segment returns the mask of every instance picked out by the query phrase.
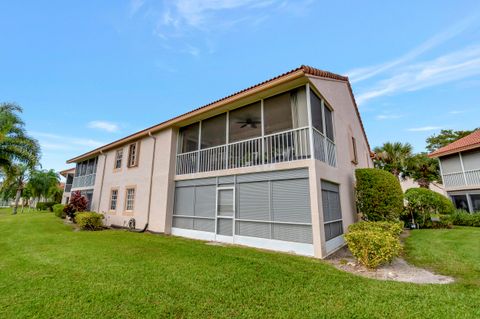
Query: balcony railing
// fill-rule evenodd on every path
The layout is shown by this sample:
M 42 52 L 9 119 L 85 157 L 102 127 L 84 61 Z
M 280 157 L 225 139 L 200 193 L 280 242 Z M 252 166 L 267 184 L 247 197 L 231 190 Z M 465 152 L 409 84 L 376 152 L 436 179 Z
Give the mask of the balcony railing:
M 74 177 L 73 181 L 72 188 L 80 188 L 85 187 L 94 186 L 95 182 L 95 177 L 96 173 L 82 176 L 78 176 Z
M 315 159 L 322 161 L 326 163 L 331 166 L 336 167 L 336 148 L 335 143 L 328 138 L 324 136 L 324 134 L 317 130 L 318 129 L 313 128 L 314 152 Z
M 177 155 L 176 168 L 177 175 L 187 174 L 253 166 L 276 163 L 287 162 L 311 158 L 310 149 L 309 127 L 304 127 L 283 132 L 246 140 Z M 314 135 L 315 149 L 315 158 L 326 162 L 332 166 L 336 166 L 335 151 L 335 144 L 318 132 L 319 135 Z
M 443 177 L 443 182 L 446 188 L 460 187 L 465 186 L 480 186 L 480 168 L 475 170 L 468 170 L 464 172 L 459 172 L 444 174 Z

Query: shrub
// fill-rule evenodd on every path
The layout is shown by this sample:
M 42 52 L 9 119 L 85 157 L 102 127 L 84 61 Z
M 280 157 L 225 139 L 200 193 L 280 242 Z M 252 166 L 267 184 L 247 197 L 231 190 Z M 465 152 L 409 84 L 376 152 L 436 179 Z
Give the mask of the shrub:
M 63 219 L 67 216 L 66 215 L 64 211 L 65 205 L 61 204 L 55 204 L 53 207 L 53 211 L 55 215 L 56 216 Z
M 41 202 L 40 202 L 36 204 L 36 209 L 39 210 L 46 210 L 46 207 L 45 203 Z
M 392 174 L 384 170 L 367 168 L 369 169 L 358 169 L 355 171 L 356 179 L 356 199 L 358 208 L 364 219 L 371 221 L 394 220 L 398 220 L 403 210 L 403 193 L 398 179 Z
M 443 216 L 446 220 L 450 221 L 453 225 L 463 226 L 480 227 L 480 213 L 477 213 L 471 214 L 465 211 L 461 210 L 457 210 L 452 214 L 447 216 Z
M 439 219 L 440 220 L 432 220 L 429 228 L 438 229 L 442 229 L 447 228 L 449 229 L 453 227 L 453 223 L 449 217 L 448 215 L 441 215 Z
M 57 203 L 53 202 L 39 202 L 38 204 L 37 202 L 36 208 L 37 210 L 48 211 L 53 212 L 53 206 Z
M 83 197 L 79 191 L 74 191 L 71 196 L 70 201 L 65 207 L 64 210 L 65 214 L 74 220 L 76 212 L 81 212 L 85 211 L 88 205 L 88 201 L 84 195 Z
M 450 214 L 454 212 L 454 208 L 453 204 L 449 199 L 442 195 L 428 189 L 422 188 L 414 188 L 406 190 L 405 197 L 407 201 L 407 210 L 410 215 L 418 224 L 420 228 L 428 228 L 432 226 L 431 218 L 431 214 Z
M 102 220 L 104 217 L 103 215 L 98 213 L 92 212 L 80 212 L 75 215 L 75 220 L 81 229 L 86 230 L 98 230 L 103 228 L 103 225 Z
M 401 251 L 401 247 L 399 238 L 388 231 L 375 229 L 370 230 L 356 230 L 350 231 L 345 235 L 345 239 L 351 252 L 358 260 L 361 263 L 367 267 L 374 269 L 383 264 L 391 262 L 395 257 L 399 255 Z
M 379 222 L 372 222 L 362 221 L 349 226 L 349 232 L 356 231 L 386 231 L 393 235 L 393 236 L 398 237 L 402 233 L 403 229 L 404 223 L 400 221 L 396 222 L 381 221 Z

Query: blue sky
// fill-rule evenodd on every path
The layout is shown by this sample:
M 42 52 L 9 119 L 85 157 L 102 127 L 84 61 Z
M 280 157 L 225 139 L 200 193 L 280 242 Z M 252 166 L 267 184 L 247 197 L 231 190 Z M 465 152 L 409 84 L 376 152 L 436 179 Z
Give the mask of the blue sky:
M 62 169 L 67 167 L 65 160 L 108 142 L 190 110 L 236 91 L 304 64 L 350 76 L 371 145 L 375 146 L 387 141 L 411 142 L 417 151 L 423 151 L 425 138 L 443 128 L 471 129 L 480 125 L 480 3 L 476 1 L 376 1 L 240 0 L 176 0 L 86 1 L 4 1 L 0 2 L 0 101 L 16 102 L 23 106 L 28 131 L 42 144 L 42 163 L 44 168 Z

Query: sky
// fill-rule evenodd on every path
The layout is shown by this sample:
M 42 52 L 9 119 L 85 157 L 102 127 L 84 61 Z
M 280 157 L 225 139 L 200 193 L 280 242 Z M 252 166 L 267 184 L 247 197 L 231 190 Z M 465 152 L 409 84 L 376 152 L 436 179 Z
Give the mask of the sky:
M 480 125 L 480 1 L 463 1 L 385 1 L 243 0 L 204 0 L 28 1 L 0 1 L 0 102 L 15 102 L 22 106 L 27 131 L 41 143 L 43 168 L 60 170 L 70 167 L 64 162 L 75 156 L 305 64 L 335 73 L 349 76 L 371 146 L 377 146 L 388 141 L 410 142 L 416 152 L 424 151 L 426 138 L 444 129 L 472 129 Z

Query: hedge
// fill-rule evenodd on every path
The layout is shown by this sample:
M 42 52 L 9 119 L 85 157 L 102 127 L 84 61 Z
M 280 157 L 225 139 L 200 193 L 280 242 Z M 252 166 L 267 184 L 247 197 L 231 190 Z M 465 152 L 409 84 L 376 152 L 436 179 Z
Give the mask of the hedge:
M 103 225 L 102 220 L 104 217 L 103 215 L 95 212 L 80 212 L 75 214 L 75 221 L 79 226 L 81 229 L 86 230 L 99 230 L 103 228 Z
M 449 215 L 445 215 L 441 216 L 441 220 L 452 223 L 453 225 L 464 226 L 476 227 L 480 227 L 480 213 L 475 213 L 471 214 L 465 211 L 461 210 L 456 210 L 453 214 Z
M 53 211 L 55 215 L 56 216 L 60 218 L 65 219 L 66 217 L 66 213 L 64 211 L 65 205 L 61 204 L 57 204 L 53 206 Z
M 401 246 L 399 236 L 403 227 L 401 227 L 399 222 L 361 222 L 359 223 L 350 225 L 349 230 L 345 237 L 348 247 L 352 254 L 360 263 L 369 268 L 374 269 L 383 264 L 391 262 L 394 258 L 400 254 L 401 250 Z
M 398 179 L 390 172 L 378 169 L 367 168 L 365 169 L 358 169 L 355 171 L 356 179 L 356 199 L 358 210 L 362 214 L 364 219 L 371 221 L 397 221 L 403 211 L 403 193 Z

